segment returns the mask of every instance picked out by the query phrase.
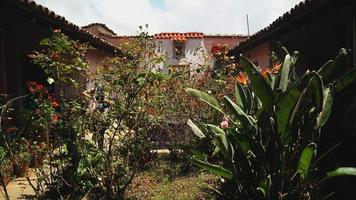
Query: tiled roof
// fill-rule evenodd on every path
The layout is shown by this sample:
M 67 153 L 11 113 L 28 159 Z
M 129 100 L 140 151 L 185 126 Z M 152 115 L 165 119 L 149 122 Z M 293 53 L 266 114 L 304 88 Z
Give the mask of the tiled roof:
M 292 19 L 298 15 L 302 14 L 307 12 L 307 8 L 311 8 L 319 3 L 323 3 L 329 0 L 304 0 L 306 1 L 302 1 L 287 12 L 285 13 L 270 24 L 266 27 L 255 33 L 242 42 L 237 46 L 234 48 L 236 49 L 244 47 L 249 45 L 255 41 L 259 40 L 264 37 L 268 34 L 274 31 L 283 25 L 288 24 L 290 21 Z
M 204 36 L 204 34 L 200 32 L 190 32 L 184 33 L 173 32 L 169 33 L 162 33 L 154 34 L 153 37 L 155 39 L 169 39 L 177 41 L 185 41 L 186 39 L 190 39 L 203 38 Z
M 89 24 L 85 26 L 81 27 L 84 29 L 87 29 L 91 27 L 99 25 L 100 26 L 104 28 L 113 35 L 116 35 L 116 33 L 111 29 L 107 26 L 105 25 L 107 24 L 101 23 L 93 23 Z
M 121 50 L 118 47 L 87 31 L 68 21 L 63 17 L 57 14 L 45 7 L 37 3 L 32 0 L 2 0 L 1 4 L 4 2 L 15 6 L 29 13 L 39 15 L 43 19 L 50 22 L 54 27 L 52 28 L 59 28 L 65 31 L 68 31 L 74 33 L 87 42 L 98 45 L 98 46 L 105 47 L 116 52 Z
M 239 34 L 208 34 L 204 35 L 204 37 L 209 38 L 245 38 L 249 37 L 247 35 Z

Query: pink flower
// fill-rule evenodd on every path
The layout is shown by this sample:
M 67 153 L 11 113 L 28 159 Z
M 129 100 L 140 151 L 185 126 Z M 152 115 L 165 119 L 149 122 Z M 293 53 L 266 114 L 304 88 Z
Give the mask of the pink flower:
M 228 120 L 225 116 L 223 120 L 220 124 L 221 128 L 225 129 L 228 128 Z

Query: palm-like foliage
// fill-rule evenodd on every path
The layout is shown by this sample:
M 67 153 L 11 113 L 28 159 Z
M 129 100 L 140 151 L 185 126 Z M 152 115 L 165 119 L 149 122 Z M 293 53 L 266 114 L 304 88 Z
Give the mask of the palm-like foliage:
M 321 130 L 327 121 L 331 112 L 334 94 L 350 84 L 356 79 L 356 69 L 345 73 L 339 70 L 348 52 L 342 48 L 334 60 L 330 60 L 317 71 L 307 71 L 301 76 L 296 75 L 294 67 L 298 57 L 297 51 L 291 54 L 284 48 L 285 55 L 281 70 L 270 73 L 263 73 L 250 61 L 244 57 L 240 57 L 240 65 L 248 76 L 249 84 L 236 84 L 235 101 L 226 96 L 221 104 L 212 96 L 205 92 L 189 88 L 185 91 L 196 97 L 219 111 L 227 119 L 229 126 L 224 128 L 210 124 L 195 124 L 189 120 L 188 124 L 199 138 L 210 138 L 214 143 L 215 148 L 213 156 L 217 157 L 220 162 L 213 164 L 208 161 L 208 156 L 190 147 L 184 149 L 192 154 L 192 162 L 201 167 L 213 172 L 226 179 L 234 188 L 235 197 L 242 199 L 314 199 L 318 188 L 315 175 L 316 169 L 318 142 Z M 350 175 L 353 170 L 348 168 L 341 168 L 328 175 Z

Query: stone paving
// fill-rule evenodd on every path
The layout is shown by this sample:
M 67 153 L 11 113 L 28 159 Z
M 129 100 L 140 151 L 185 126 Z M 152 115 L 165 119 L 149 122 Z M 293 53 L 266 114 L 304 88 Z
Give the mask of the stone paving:
M 27 199 L 31 198 L 30 197 L 35 195 L 35 193 L 25 177 L 20 177 L 14 179 L 8 184 L 6 188 L 10 198 L 10 200 Z M 33 172 L 30 171 L 29 174 L 32 184 L 35 184 L 35 177 L 33 173 Z M 1 200 L 5 199 L 2 186 L 1 188 L 0 186 L 0 200 Z

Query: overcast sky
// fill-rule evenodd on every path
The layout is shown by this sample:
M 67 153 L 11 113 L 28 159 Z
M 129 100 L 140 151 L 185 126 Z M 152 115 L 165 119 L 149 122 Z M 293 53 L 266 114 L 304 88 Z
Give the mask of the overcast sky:
M 300 0 L 36 0 L 39 4 L 44 5 L 58 14 L 63 16 L 68 20 L 80 26 L 83 26 L 95 22 L 104 23 L 110 28 L 120 35 L 133 35 L 137 33 L 138 26 L 149 24 L 149 33 L 168 32 L 202 32 L 210 34 L 247 34 L 246 13 L 249 17 L 250 27 L 250 33 L 253 33 L 263 28 L 287 11 L 300 2 Z

